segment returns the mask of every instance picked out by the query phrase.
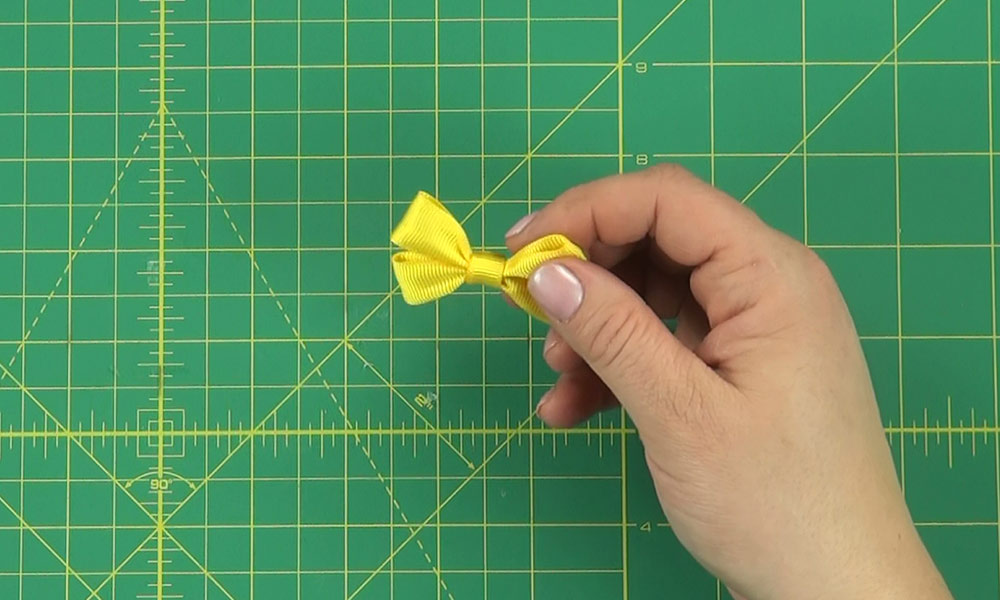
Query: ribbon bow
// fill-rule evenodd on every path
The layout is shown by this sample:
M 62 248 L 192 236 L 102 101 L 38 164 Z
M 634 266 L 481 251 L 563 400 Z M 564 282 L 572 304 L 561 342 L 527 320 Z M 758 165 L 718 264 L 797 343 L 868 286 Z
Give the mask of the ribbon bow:
M 527 245 L 508 259 L 499 254 L 473 251 L 466 234 L 461 225 L 438 200 L 422 191 L 415 198 L 400 222 L 392 233 L 391 241 L 403 249 L 392 257 L 393 268 L 405 301 L 412 305 L 433 301 L 452 293 L 464 283 L 481 284 L 502 289 L 522 309 L 544 321 L 544 314 L 527 291 L 527 279 L 542 263 L 559 257 L 574 257 L 585 259 L 584 252 L 563 235 L 549 235 Z

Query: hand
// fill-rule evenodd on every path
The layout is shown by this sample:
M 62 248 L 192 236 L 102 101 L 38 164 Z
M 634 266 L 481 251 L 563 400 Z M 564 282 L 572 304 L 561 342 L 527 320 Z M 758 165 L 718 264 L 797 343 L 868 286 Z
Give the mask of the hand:
M 951 598 L 916 531 L 899 488 L 859 340 L 841 294 L 823 262 L 806 247 L 763 224 L 750 210 L 676 166 L 661 166 L 633 174 L 610 177 L 572 189 L 513 227 L 507 241 L 512 251 L 545 234 L 564 233 L 586 250 L 592 262 L 565 260 L 545 264 L 532 275 L 528 288 L 553 322 L 545 347 L 545 360 L 562 375 L 538 405 L 538 416 L 552 426 L 570 426 L 620 402 L 637 427 L 660 502 L 678 538 L 699 561 L 738 594 L 750 599 Z M 675 335 L 662 323 L 665 318 L 677 318 Z

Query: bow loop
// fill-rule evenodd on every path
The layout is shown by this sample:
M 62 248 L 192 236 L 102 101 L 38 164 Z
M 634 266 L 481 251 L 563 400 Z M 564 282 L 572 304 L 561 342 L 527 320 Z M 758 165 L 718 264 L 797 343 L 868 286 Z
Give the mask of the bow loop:
M 512 300 L 529 313 L 545 321 L 544 315 L 527 290 L 527 281 L 532 272 L 546 261 L 563 257 L 586 258 L 580 249 L 563 235 L 550 235 L 529 244 L 508 259 L 496 253 L 474 252 L 461 225 L 438 200 L 421 191 L 417 196 L 392 234 L 391 240 L 403 249 L 392 257 L 393 268 L 405 301 L 410 304 L 420 304 L 436 300 L 457 290 L 463 283 L 482 284 L 502 289 Z

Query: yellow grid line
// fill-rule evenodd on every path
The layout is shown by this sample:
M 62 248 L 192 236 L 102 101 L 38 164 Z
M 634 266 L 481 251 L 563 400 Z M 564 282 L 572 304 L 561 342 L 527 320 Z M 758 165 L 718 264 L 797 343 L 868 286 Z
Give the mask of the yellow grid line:
M 257 32 L 256 17 L 256 0 L 249 1 L 250 20 L 250 69 L 250 158 L 249 162 L 250 236 L 249 250 L 252 264 L 249 274 L 249 290 L 251 294 L 249 313 L 249 329 L 250 333 L 249 352 L 249 376 L 250 380 L 249 399 L 249 412 L 251 421 L 256 411 L 256 375 L 255 360 L 257 347 L 255 343 L 256 331 L 256 304 L 253 294 L 255 287 L 254 271 L 256 267 L 255 251 L 256 237 L 255 199 L 256 195 L 256 98 L 257 94 L 256 77 Z M 255 526 L 255 458 L 256 454 L 251 446 L 249 450 L 249 599 L 255 599 L 255 566 L 256 560 L 255 543 L 256 539 Z M 281 306 L 285 321 L 291 326 L 290 319 Z M 235 223 L 230 219 L 230 224 L 235 228 Z
M 68 34 L 68 127 L 67 196 L 67 252 L 71 251 L 73 246 L 74 158 L 74 61 L 74 1 L 68 0 L 69 19 Z M 65 464 L 66 473 L 65 494 L 65 550 L 68 558 L 71 551 L 71 504 L 72 456 L 71 445 L 67 444 Z M 68 347 L 72 348 L 72 306 L 73 276 L 72 261 L 67 262 L 68 269 L 66 274 L 67 288 L 66 314 L 67 318 L 66 333 L 66 342 Z M 66 358 L 67 383 L 71 384 L 73 372 L 72 351 L 67 351 Z M 70 600 L 70 570 L 67 562 L 64 578 L 64 592 L 66 600 Z M 67 420 L 72 414 L 72 395 L 67 385 L 66 396 L 66 410 Z M 27 214 L 23 217 L 27 220 Z
M 166 231 L 165 227 L 166 213 L 166 98 L 166 21 L 167 8 L 166 0 L 159 0 L 158 9 L 159 26 L 158 35 L 159 42 L 158 111 L 158 206 L 157 313 L 157 468 L 157 476 L 162 485 L 156 486 L 156 594 L 157 600 L 164 600 L 164 516 L 164 459 L 165 441 L 164 437 L 165 397 L 165 314 L 166 260 L 165 253 Z
M 893 0 L 893 40 L 896 47 L 893 52 L 893 73 L 894 167 L 895 186 L 894 187 L 895 237 L 894 241 L 896 265 L 895 279 L 896 287 L 896 307 L 897 329 L 896 334 L 898 402 L 899 423 L 905 422 L 905 408 L 903 358 L 902 268 L 901 264 L 902 248 L 901 221 L 902 217 L 901 202 L 900 131 L 899 96 L 899 66 L 898 53 L 899 31 L 898 0 Z M 899 468 L 900 485 L 905 499 L 907 493 L 906 478 L 906 449 L 902 439 L 900 439 Z
M 220 429 L 176 430 L 168 432 L 171 437 L 220 441 L 224 439 L 250 437 L 260 439 L 346 437 L 362 436 L 374 438 L 391 437 L 406 437 L 429 438 L 443 434 L 447 436 L 500 436 L 514 432 L 520 436 L 557 437 L 555 438 L 633 435 L 637 433 L 634 428 L 609 425 L 589 429 L 583 428 L 553 428 L 537 429 L 531 432 L 510 427 L 488 426 L 442 428 L 435 432 L 404 427 L 353 427 L 349 429 L 333 428 L 280 428 L 256 431 L 245 429 Z M 0 440 L 101 440 L 149 438 L 156 431 L 114 430 L 99 431 L 85 430 L 57 431 L 50 430 L 25 431 L 0 431 Z M 929 435 L 951 432 L 957 434 L 1000 434 L 1000 426 L 987 424 L 981 425 L 942 425 L 912 426 L 885 425 L 882 430 L 887 434 L 899 433 Z
M 25 326 L 27 319 L 27 225 L 28 187 L 28 167 L 26 161 L 22 165 L 22 208 L 25 214 L 22 220 L 21 259 L 21 320 L 22 344 L 29 334 Z M 24 547 L 25 536 L 24 528 L 20 526 L 18 534 L 18 595 L 23 597 L 25 572 Z M 25 454 L 23 440 L 20 449 L 19 478 L 20 482 L 18 498 L 20 507 L 24 505 Z M 26 160 L 28 155 L 27 115 L 22 119 L 22 157 Z M 25 65 L 28 61 L 28 21 L 25 17 L 23 25 L 23 59 Z M 22 390 L 20 394 L 21 428 L 25 427 L 26 396 Z M 29 99 L 29 81 L 25 75 L 22 94 L 23 107 L 27 108 Z M 21 378 L 24 379 L 26 375 L 26 360 L 20 364 Z M 28 0 L 23 0 L 22 9 L 27 16 Z M 0 377 L 0 383 L 7 376 L 3 373 Z
M 628 481 L 627 442 L 626 435 L 623 429 L 619 439 L 620 445 L 621 527 L 622 589 L 622 596 L 624 600 L 629 599 L 629 580 L 628 571 L 629 565 L 628 542 Z M 617 80 L 618 112 L 617 116 L 618 136 L 618 174 L 624 174 L 625 140 L 624 113 L 623 32 L 623 0 L 618 0 L 617 9 L 618 14 L 617 31 L 618 74 Z M 627 415 L 624 407 L 620 407 L 618 411 L 620 420 L 623 425 L 627 422 Z
M 439 0 L 434 0 L 434 130 L 434 196 L 440 198 L 440 57 L 440 39 Z M 441 343 L 440 328 L 441 321 L 440 302 L 435 302 L 434 310 L 435 344 L 435 392 L 440 399 L 440 374 L 441 362 L 440 347 Z M 441 503 L 441 437 L 435 440 L 435 502 Z M 438 514 L 435 530 L 435 547 L 437 564 L 441 565 L 441 520 Z M 436 421 L 441 422 L 441 401 L 434 406 Z M 437 600 L 441 600 L 442 586 L 438 585 L 436 589 Z M 346 283 L 346 268 L 345 271 L 345 290 L 348 289 Z M 472 464 L 469 460 L 467 464 L 472 468 Z M 348 380 L 345 373 L 345 385 Z M 449 598 L 454 599 L 449 591 Z M 347 194 L 344 198 L 346 206 Z M 444 582 L 439 578 L 439 584 Z M 353 346 L 347 345 L 353 350 Z
M 996 240 L 996 224 L 995 189 L 996 167 L 994 160 L 990 160 L 989 173 L 989 209 L 991 296 L 991 332 L 993 403 L 993 421 L 995 425 L 1000 421 L 1000 394 L 998 388 L 998 358 L 997 338 L 998 330 L 997 313 Z M 992 66 L 987 67 L 989 151 L 992 157 L 995 144 L 994 107 L 994 79 Z M 1000 427 L 994 434 L 995 487 L 997 506 L 997 514 L 1000 515 L 1000 445 Z M 987 61 L 993 61 L 993 25 L 992 0 L 986 0 L 987 46 Z M 997 525 L 997 545 L 1000 550 L 1000 523 Z M 1000 568 L 997 575 L 1000 577 Z
M 343 220 L 343 242 L 346 246 L 348 242 L 348 213 L 347 202 L 349 195 L 348 179 L 349 167 L 346 157 L 349 150 L 349 94 L 349 80 L 348 76 L 349 50 L 348 2 L 346 0 L 343 4 L 343 93 L 342 97 L 343 119 L 343 143 L 342 152 L 346 155 L 343 164 L 342 212 Z M 348 593 L 348 580 L 347 573 L 349 565 L 348 521 L 349 499 L 349 447 L 345 442 L 343 465 L 343 499 L 344 525 L 343 562 L 345 574 L 343 586 L 344 596 Z M 344 415 L 348 414 L 347 409 L 349 405 L 348 384 L 348 356 L 345 348 L 342 364 L 343 381 Z M 348 291 L 348 258 L 345 250 L 343 258 L 343 291 Z M 348 322 L 349 296 L 344 296 L 343 332 L 347 332 Z M 349 337 L 345 335 L 343 343 L 347 343 Z M 349 423 L 349 419 L 345 418 L 345 428 Z M 391 30 L 388 37 L 392 37 Z
M 529 155 L 526 162 L 527 200 L 529 213 L 534 211 L 533 151 L 532 110 L 533 100 L 531 54 L 531 29 L 530 25 L 531 7 L 531 0 L 526 0 L 526 39 L 527 49 L 526 58 L 529 64 L 525 71 L 526 87 L 526 145 Z M 529 592 L 532 599 L 536 598 L 537 569 L 535 504 L 536 504 L 535 446 L 532 442 L 528 447 L 528 482 L 529 560 L 528 564 L 530 571 Z M 527 400 L 529 413 L 534 402 L 535 390 L 531 339 L 534 335 L 534 324 L 528 319 L 528 336 L 527 351 L 529 355 L 527 360 L 528 370 L 528 396 Z M 535 423 L 533 419 L 528 422 L 529 441 L 533 438 L 536 431 Z M 483 347 L 483 368 L 485 372 L 486 343 L 484 338 Z M 484 210 L 480 220 L 484 228 L 486 216 Z M 485 297 L 485 289 L 480 291 Z M 483 383 L 488 380 L 484 376 Z M 485 180 L 485 169 L 483 175 Z
M 296 328 L 302 330 L 302 160 L 296 160 Z M 296 438 L 296 445 L 296 585 L 296 600 L 301 600 L 302 596 L 302 501 L 302 447 L 301 438 Z M 296 121 L 296 149 L 298 155 L 302 152 L 302 0 L 296 0 Z M 302 428 L 302 396 L 301 391 L 296 394 L 296 426 Z M 302 352 L 296 350 L 296 379 L 300 378 L 302 373 Z M 211 61 L 206 55 L 206 66 Z M 208 461 L 206 452 L 206 473 Z M 206 185 L 206 198 L 209 193 Z M 206 140 L 206 152 L 209 147 Z M 206 424 L 208 419 L 206 408 Z M 206 291 L 208 282 L 206 277 Z M 206 505 L 208 496 L 206 492 Z

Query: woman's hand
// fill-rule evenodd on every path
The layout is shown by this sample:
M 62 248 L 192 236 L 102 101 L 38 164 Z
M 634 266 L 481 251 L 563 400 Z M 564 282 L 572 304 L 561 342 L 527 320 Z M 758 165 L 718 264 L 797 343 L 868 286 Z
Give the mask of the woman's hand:
M 571 426 L 600 410 L 622 404 L 637 427 L 660 501 L 677 535 L 694 556 L 738 594 L 750 599 L 950 598 L 949 593 L 918 536 L 899 489 L 860 344 L 843 298 L 823 262 L 803 245 L 770 228 L 736 201 L 677 167 L 660 166 L 637 173 L 603 179 L 567 191 L 547 207 L 517 223 L 507 238 L 512 251 L 545 234 L 564 233 L 586 250 L 592 262 L 566 260 L 545 264 L 532 275 L 528 288 L 554 323 L 545 346 L 545 359 L 562 376 L 538 406 L 539 417 L 554 426 Z M 662 323 L 677 318 L 675 335 Z

